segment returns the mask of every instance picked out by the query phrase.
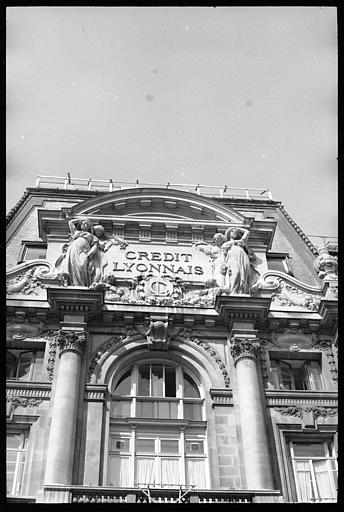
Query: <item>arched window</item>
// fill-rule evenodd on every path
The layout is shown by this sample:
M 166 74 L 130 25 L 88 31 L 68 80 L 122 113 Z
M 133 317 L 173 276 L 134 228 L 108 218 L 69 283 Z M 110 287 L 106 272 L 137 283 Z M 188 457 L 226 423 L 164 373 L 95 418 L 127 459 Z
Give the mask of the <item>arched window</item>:
M 176 487 L 183 485 L 191 485 L 202 489 L 209 487 L 209 480 L 207 460 L 206 425 L 204 413 L 204 400 L 201 387 L 194 376 L 187 370 L 178 365 L 160 361 L 143 361 L 123 370 L 113 382 L 111 397 L 110 430 L 105 485 L 125 487 L 135 486 Z
M 180 367 L 158 362 L 134 365 L 123 373 L 115 384 L 112 394 L 111 417 L 130 417 L 164 419 L 178 419 L 203 420 L 203 401 L 198 387 L 193 378 Z

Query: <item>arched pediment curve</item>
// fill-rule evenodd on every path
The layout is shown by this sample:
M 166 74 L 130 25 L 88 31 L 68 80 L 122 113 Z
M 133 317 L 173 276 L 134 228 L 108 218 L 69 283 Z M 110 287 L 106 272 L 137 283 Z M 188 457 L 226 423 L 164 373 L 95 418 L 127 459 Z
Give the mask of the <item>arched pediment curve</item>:
M 171 341 L 168 351 L 149 350 L 147 346 L 146 339 L 139 335 L 137 335 L 118 343 L 113 343 L 102 355 L 98 360 L 96 366 L 90 365 L 89 379 L 90 383 L 107 384 L 110 392 L 113 379 L 119 370 L 123 369 L 130 366 L 136 362 L 146 358 L 150 360 L 167 360 L 183 366 L 196 374 L 206 388 L 218 388 L 229 387 L 229 376 L 224 364 L 219 355 L 214 358 L 214 349 L 208 350 L 201 344 L 197 344 L 192 341 L 175 338 Z
M 131 216 L 155 220 L 163 218 L 179 219 L 198 219 L 240 224 L 245 223 L 245 217 L 241 214 L 231 208 L 209 198 L 188 192 L 171 189 L 149 188 L 135 188 L 121 190 L 97 196 L 77 204 L 68 211 L 70 216 L 92 216 L 98 218 L 116 216 Z

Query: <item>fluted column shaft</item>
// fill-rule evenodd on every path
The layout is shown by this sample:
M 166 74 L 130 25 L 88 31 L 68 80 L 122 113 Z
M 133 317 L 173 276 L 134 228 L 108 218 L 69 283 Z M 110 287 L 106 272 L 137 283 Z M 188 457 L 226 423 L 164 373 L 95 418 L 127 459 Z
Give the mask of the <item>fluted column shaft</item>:
M 273 489 L 273 479 L 264 417 L 265 411 L 265 405 L 262 401 L 261 391 L 256 358 L 256 354 L 259 348 L 259 343 L 257 339 L 244 338 L 235 336 L 231 341 L 231 352 L 236 370 L 237 375 L 238 399 L 242 437 L 242 447 L 243 453 L 247 487 L 249 489 Z
M 79 393 L 79 380 L 82 354 L 86 343 L 86 333 L 73 331 L 59 331 L 58 338 L 58 345 L 60 349 L 60 357 L 53 408 L 47 457 L 45 480 L 45 484 L 63 484 L 68 485 L 72 484 L 73 460 L 74 456 L 77 412 Z

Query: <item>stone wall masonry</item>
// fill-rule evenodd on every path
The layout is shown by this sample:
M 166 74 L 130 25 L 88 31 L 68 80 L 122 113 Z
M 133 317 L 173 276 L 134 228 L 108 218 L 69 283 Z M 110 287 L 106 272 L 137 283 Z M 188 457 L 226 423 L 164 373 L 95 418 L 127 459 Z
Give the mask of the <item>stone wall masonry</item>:
M 220 487 L 225 489 L 236 488 L 236 489 L 241 488 L 241 475 L 238 448 L 238 442 L 236 434 L 236 428 L 235 419 L 232 407 L 228 407 L 216 406 L 214 409 L 218 458 L 218 467 L 220 479 Z

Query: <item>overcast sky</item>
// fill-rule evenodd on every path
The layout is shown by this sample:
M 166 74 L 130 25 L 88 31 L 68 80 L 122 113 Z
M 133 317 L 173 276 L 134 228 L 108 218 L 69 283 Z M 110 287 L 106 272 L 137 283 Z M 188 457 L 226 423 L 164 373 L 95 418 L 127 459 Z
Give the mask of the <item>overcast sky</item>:
M 28 186 L 34 186 L 37 174 L 79 177 L 125 181 L 141 181 L 271 188 L 274 199 L 282 201 L 287 211 L 307 234 L 337 236 L 337 41 L 336 8 L 332 7 L 126 7 L 12 7 L 7 9 L 7 209 L 13 207 Z

